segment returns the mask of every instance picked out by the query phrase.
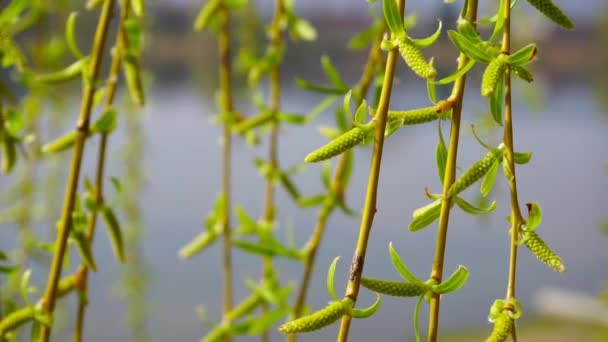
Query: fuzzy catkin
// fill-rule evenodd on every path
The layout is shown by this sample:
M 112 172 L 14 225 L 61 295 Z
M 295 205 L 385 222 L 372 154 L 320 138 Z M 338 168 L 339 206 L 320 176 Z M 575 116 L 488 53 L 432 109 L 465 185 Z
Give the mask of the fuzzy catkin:
M 361 285 L 370 290 L 382 294 L 400 297 L 414 297 L 421 296 L 429 290 L 428 286 L 424 284 L 419 284 L 404 282 L 392 281 L 372 278 L 362 277 L 361 280 Z
M 561 259 L 540 237 L 535 231 L 523 232 L 524 239 L 524 243 L 530 250 L 539 260 L 543 262 L 556 271 L 561 272 L 565 272 L 566 268 Z
M 291 334 L 314 331 L 320 329 L 333 323 L 342 317 L 352 306 L 352 300 L 345 300 L 333 302 L 324 308 L 307 316 L 302 317 L 286 323 L 279 327 L 279 331 L 286 334 Z
M 450 117 L 451 110 L 446 110 L 445 112 L 441 112 L 436 106 L 431 106 L 433 107 L 428 107 L 415 109 L 406 111 L 388 111 L 388 121 L 399 121 L 403 125 L 412 125 L 425 123 L 433 121 L 439 119 Z
M 499 56 L 490 62 L 486 68 L 483 74 L 482 79 L 481 92 L 482 96 L 487 97 L 491 96 L 496 88 L 498 82 L 502 80 L 502 76 L 504 72 L 507 65 L 507 57 L 503 55 L 499 55 Z
M 346 151 L 363 142 L 369 132 L 359 127 L 354 127 L 331 141 L 324 146 L 312 152 L 306 156 L 305 161 L 309 163 L 322 161 L 338 155 Z
M 398 45 L 399 51 L 408 66 L 418 75 L 423 78 L 428 79 L 433 79 L 436 75 L 436 70 L 431 62 L 427 62 L 419 48 L 415 45 L 413 41 L 406 37 L 404 40 L 400 41 Z
M 506 341 L 512 329 L 513 329 L 514 321 L 508 314 L 507 312 L 502 312 L 499 316 L 494 319 L 494 327 L 492 332 L 490 336 L 486 340 L 486 342 L 501 342 Z
M 556 5 L 550 0 L 526 0 L 540 12 L 557 24 L 567 29 L 574 29 L 575 25 L 573 21 Z
M 490 169 L 495 162 L 503 155 L 503 148 L 498 148 L 490 151 L 481 159 L 475 163 L 468 169 L 452 184 L 448 191 L 448 197 L 451 197 L 460 193 L 469 187 L 484 176 Z

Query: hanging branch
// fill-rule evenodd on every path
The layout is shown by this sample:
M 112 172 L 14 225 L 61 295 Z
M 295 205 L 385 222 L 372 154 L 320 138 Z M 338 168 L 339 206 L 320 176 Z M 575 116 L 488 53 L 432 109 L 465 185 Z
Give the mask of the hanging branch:
M 384 78 L 378 107 L 374 117 L 376 122 L 375 136 L 366 197 L 362 215 L 359 235 L 357 244 L 351 264 L 350 274 L 348 283 L 344 298 L 356 302 L 359 291 L 369 236 L 372 228 L 373 220 L 376 210 L 376 201 L 381 161 L 387 121 L 387 116 L 390 100 L 395 70 L 395 65 L 400 52 L 395 46 L 387 55 Z M 341 324 L 337 340 L 341 342 L 347 341 L 352 316 L 346 313 L 342 318 Z M 398 0 L 399 12 L 402 21 L 405 6 L 405 0 Z
M 300 285 L 295 304 L 292 311 L 294 319 L 301 317 L 306 301 L 307 294 L 315 263 L 316 256 L 323 236 L 325 231 L 326 223 L 333 212 L 343 199 L 345 189 L 344 178 L 348 166 L 352 161 L 353 156 L 352 152 L 347 152 L 340 156 L 336 168 L 330 187 L 331 196 L 332 200 L 325 200 L 319 212 L 316 226 L 311 236 L 304 249 L 306 257 L 304 263 L 304 269 Z M 358 107 L 363 100 L 373 79 L 374 72 L 380 62 L 380 43 L 382 39 L 383 31 L 375 40 L 370 50 L 364 70 L 358 83 L 355 87 L 356 101 Z M 296 342 L 296 334 L 288 335 L 287 341 Z
M 48 277 L 47 286 L 44 297 L 42 311 L 45 314 L 52 316 L 55 306 L 57 290 L 68 239 L 72 223 L 72 214 L 76 200 L 76 195 L 85 143 L 89 130 L 89 124 L 95 90 L 101 67 L 102 55 L 108 34 L 109 25 L 116 0 L 105 0 L 97 27 L 87 75 L 88 81 L 84 83 L 84 89 L 80 112 L 77 125 L 77 132 L 68 179 L 61 218 L 50 272 Z M 40 341 L 46 342 L 50 339 L 51 326 L 41 326 Z

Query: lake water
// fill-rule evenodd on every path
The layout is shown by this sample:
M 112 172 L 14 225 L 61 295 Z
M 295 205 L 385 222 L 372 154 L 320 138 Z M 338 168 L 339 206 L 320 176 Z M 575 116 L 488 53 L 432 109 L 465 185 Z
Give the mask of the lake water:
M 208 329 L 196 317 L 195 306 L 204 304 L 211 319 L 219 320 L 222 289 L 218 245 L 191 260 L 179 261 L 176 252 L 202 229 L 202 221 L 219 191 L 221 170 L 218 139 L 222 129 L 208 120 L 215 111 L 210 100 L 207 104 L 189 84 L 153 90 L 143 116 L 145 137 L 144 160 L 145 188 L 141 197 L 143 212 L 143 243 L 147 265 L 151 271 L 147 301 L 149 308 L 147 324 L 152 341 L 197 341 Z M 580 84 L 566 84 L 545 94 L 545 106 L 540 115 L 522 101 L 515 104 L 515 149 L 534 153 L 531 163 L 517 168 L 520 202 L 536 201 L 541 204 L 545 216 L 539 232 L 564 260 L 569 270 L 564 274 L 555 273 L 539 262 L 525 249 L 521 249 L 518 267 L 518 296 L 526 310 L 526 319 L 534 315 L 532 300 L 541 288 L 552 287 L 595 293 L 599 292 L 608 276 L 608 239 L 597 230 L 597 221 L 608 218 L 605 196 L 608 191 L 607 153 L 603 152 L 608 144 L 608 117 L 601 113 L 590 88 Z M 440 192 L 434 161 L 437 126 L 430 124 L 422 127 L 401 129 L 388 140 L 383 158 L 378 203 L 365 266 L 365 275 L 398 280 L 400 276 L 392 269 L 387 248 L 390 240 L 414 273 L 424 279 L 430 273 L 435 242 L 436 224 L 416 234 L 407 231 L 412 210 L 427 203 L 423 193 L 425 185 L 435 192 Z M 493 300 L 504 296 L 507 274 L 509 243 L 505 218 L 510 211 L 505 179 L 500 176 L 498 188 L 489 197 L 497 200 L 498 207 L 488 218 L 478 219 L 454 209 L 450 222 L 445 269 L 447 275 L 460 264 L 468 266 L 470 273 L 469 283 L 459 292 L 443 298 L 441 329 L 484 326 L 489 308 Z M 115 289 L 120 266 L 115 263 L 106 236 L 102 234 L 95 246 L 100 271 L 93 275 L 86 341 L 129 341 L 130 337 L 125 320 L 126 304 L 115 295 Z M 309 303 L 314 309 L 324 306 L 330 298 L 325 288 L 325 273 L 334 256 L 342 256 L 336 276 L 337 291 L 342 294 L 359 226 L 359 220 L 336 212 L 329 221 L 310 291 Z M 411 321 L 415 300 L 385 298 L 381 309 L 371 319 L 354 321 L 351 334 L 353 342 L 377 340 L 380 331 L 383 341 L 402 341 L 411 338 L 413 331 Z M 265 157 L 266 144 L 251 149 L 237 138 L 234 148 L 234 199 L 255 217 L 261 212 L 263 183 L 251 163 L 252 157 Z M 322 139 L 314 128 L 287 127 L 281 130 L 280 160 L 283 166 L 293 166 L 321 143 Z M 281 189 L 278 194 L 279 220 L 282 228 L 293 223 L 297 244 L 303 245 L 314 228 L 316 210 L 299 210 Z M 356 166 L 347 197 L 352 208 L 361 209 L 366 186 L 371 150 L 359 147 L 356 153 Z M 247 292 L 242 280 L 246 277 L 257 278 L 260 273 L 260 259 L 236 252 L 234 258 L 237 278 L 236 299 L 243 298 Z M 391 109 L 427 106 L 425 90 L 398 85 L 394 93 Z M 485 154 L 464 123 L 458 163 L 464 169 Z M 309 110 L 318 97 L 288 87 L 285 98 L 286 108 L 292 112 Z M 295 179 L 303 194 L 311 195 L 320 190 L 319 165 L 313 165 Z M 277 265 L 285 281 L 299 281 L 302 266 L 292 261 L 279 261 Z M 465 118 L 468 122 L 487 107 L 472 89 L 473 96 L 466 99 Z M 300 341 L 329 341 L 335 338 L 338 325 L 302 337 Z M 113 142 L 110 175 L 118 175 L 116 150 L 127 138 L 122 131 Z M 362 291 L 359 302 L 361 307 L 371 304 L 374 298 L 368 291 Z M 317 119 L 318 124 L 333 125 L 333 115 L 329 112 Z M 426 331 L 427 306 L 421 313 L 421 331 Z M 481 132 L 487 140 L 495 142 L 500 133 Z M 473 200 L 476 190 L 469 190 L 464 197 Z M 273 333 L 272 341 L 283 340 L 279 333 Z M 76 301 L 72 298 L 63 302 L 73 307 Z M 86 148 L 90 153 L 97 145 L 93 143 Z

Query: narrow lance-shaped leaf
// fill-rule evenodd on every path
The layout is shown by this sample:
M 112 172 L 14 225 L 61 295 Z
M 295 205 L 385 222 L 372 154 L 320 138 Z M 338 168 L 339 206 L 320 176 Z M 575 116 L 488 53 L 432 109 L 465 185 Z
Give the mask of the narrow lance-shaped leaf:
M 321 56 L 321 63 L 324 71 L 328 79 L 338 88 L 347 90 L 349 87 L 344 81 L 335 67 L 332 63 L 330 58 L 326 55 Z
M 96 264 L 90 242 L 82 231 L 72 230 L 71 232 L 71 236 L 73 240 L 76 245 L 83 262 L 89 270 L 96 272 Z
M 463 35 L 455 31 L 450 30 L 448 33 L 449 37 L 457 48 L 468 57 L 477 62 L 486 63 L 490 63 L 496 56 L 491 55 L 480 46 L 477 42 L 473 42 Z
M 391 258 L 391 261 L 394 267 L 404 279 L 412 283 L 419 284 L 425 284 L 415 276 L 413 274 L 401 259 L 399 255 L 393 247 L 392 241 L 389 245 L 389 254 Z
M 453 73 L 438 81 L 431 81 L 434 83 L 439 85 L 443 85 L 451 83 L 465 74 L 476 64 L 476 61 L 472 59 L 469 59 L 465 65 L 458 69 Z
M 454 292 L 460 289 L 468 280 L 469 272 L 467 268 L 461 265 L 452 273 L 448 279 L 437 285 L 433 286 L 433 291 L 440 294 L 445 294 Z
M 123 60 L 123 69 L 127 85 L 127 88 L 132 101 L 139 106 L 145 106 L 145 97 L 143 87 L 141 67 L 138 59 L 132 56 L 126 56 Z
M 76 22 L 77 12 L 72 12 L 69 16 L 66 23 L 65 34 L 67 45 L 70 51 L 74 56 L 75 58 L 82 59 L 85 57 L 78 47 L 76 40 L 75 29 Z
M 490 110 L 493 118 L 496 123 L 501 126 L 503 125 L 503 120 L 502 116 L 504 95 L 504 75 L 500 75 L 495 91 L 491 94 L 490 99 Z
M 454 199 L 457 205 L 464 211 L 472 215 L 484 215 L 489 213 L 495 209 L 496 207 L 496 201 L 494 201 L 486 208 L 482 208 L 475 206 L 472 204 L 466 201 L 462 198 L 458 196 L 457 195 Z
M 442 185 L 444 184 L 444 180 L 447 160 L 447 149 L 443 135 L 441 127 L 441 123 L 439 121 L 438 128 L 439 140 L 436 147 L 436 164 L 439 178 Z
M 438 199 L 425 206 L 418 209 L 413 212 L 413 219 L 410 223 L 408 229 L 413 232 L 418 231 L 426 227 L 432 223 L 439 218 L 442 199 Z
M 515 52 L 511 54 L 507 57 L 509 64 L 514 65 L 522 66 L 527 64 L 531 62 L 537 52 L 536 44 L 528 44 L 528 45 Z
M 531 231 L 535 230 L 542 222 L 543 215 L 541 208 L 539 204 L 535 202 L 531 202 L 526 204 L 528 211 L 528 218 L 526 221 L 526 230 Z
M 3 173 L 7 174 L 11 172 L 15 164 L 17 157 L 16 141 L 12 137 L 8 136 L 4 136 L 2 143 L 2 148 L 3 152 L 1 164 L 1 168 Z
M 217 228 L 205 230 L 199 234 L 190 242 L 179 251 L 179 257 L 182 259 L 188 259 L 201 252 L 202 251 L 214 242 L 215 242 L 220 235 L 219 230 L 220 226 L 216 224 Z
M 406 36 L 405 30 L 403 25 L 399 8 L 394 0 L 383 0 L 383 12 L 387 25 L 392 33 L 396 35 L 400 39 L 404 39 Z
M 210 20 L 213 16 L 217 10 L 222 0 L 209 0 L 205 5 L 200 11 L 195 21 L 194 26 L 195 31 L 201 31 L 205 29 L 208 25 Z
M 480 190 L 480 191 L 483 197 L 487 196 L 492 189 L 498 172 L 500 161 L 496 160 L 487 173 L 481 185 Z
M 124 241 L 120 224 L 112 208 L 108 206 L 104 206 L 101 212 L 102 217 L 104 220 L 108 233 L 114 253 L 116 257 L 120 262 L 125 262 Z
M 442 27 L 442 23 L 439 19 L 439 22 L 437 30 L 430 36 L 426 38 L 420 39 L 414 39 L 412 38 L 411 40 L 417 47 L 422 48 L 428 47 L 435 43 L 440 36 L 441 34 Z
M 61 83 L 69 81 L 75 79 L 80 76 L 85 67 L 88 59 L 84 58 L 78 60 L 61 70 L 45 74 L 35 75 L 35 81 L 37 82 L 51 84 Z
M 72 147 L 75 142 L 77 135 L 77 131 L 71 131 L 60 137 L 50 142 L 43 145 L 41 150 L 43 154 L 53 153 L 57 153 L 68 149 Z

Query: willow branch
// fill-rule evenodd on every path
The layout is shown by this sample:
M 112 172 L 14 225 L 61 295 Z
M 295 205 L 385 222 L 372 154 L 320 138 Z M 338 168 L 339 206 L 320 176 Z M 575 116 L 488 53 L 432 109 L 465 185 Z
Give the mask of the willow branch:
M 127 46 L 124 25 L 128 18 L 130 5 L 130 0 L 125 0 L 122 4 L 120 13 L 119 30 L 116 38 L 115 51 L 109 73 L 108 82 L 106 88 L 106 96 L 104 106 L 104 111 L 111 109 L 113 105 L 114 97 L 122 64 L 122 55 L 121 51 Z M 74 342 L 79 342 L 83 341 L 85 314 L 88 301 L 88 269 L 83 262 L 81 263 L 76 274 L 79 295 L 76 324 L 74 335 Z M 103 193 L 103 183 L 105 167 L 106 153 L 106 148 L 108 143 L 109 133 L 104 131 L 100 136 L 95 181 L 94 200 L 98 209 L 104 204 Z M 88 224 L 86 232 L 87 239 L 91 245 L 95 234 L 98 210 L 93 210 L 89 215 L 87 220 Z
M 370 169 L 367 188 L 367 192 L 362 215 L 359 235 L 357 244 L 351 264 L 350 274 L 348 283 L 345 294 L 345 298 L 349 298 L 356 303 L 360 287 L 360 282 L 363 270 L 368 241 L 371 231 L 376 210 L 376 204 L 378 184 L 384 140 L 384 136 L 387 120 L 387 114 L 390 101 L 395 70 L 396 61 L 399 56 L 397 48 L 393 48 L 388 54 L 386 62 L 384 78 L 379 103 L 374 118 L 377 122 Z M 347 314 L 342 317 L 342 319 L 337 340 L 341 342 L 347 341 L 352 317 Z M 403 17 L 405 5 L 405 0 L 397 0 L 401 17 Z
M 511 70 L 509 66 L 506 69 L 504 78 L 505 86 L 505 116 L 503 140 L 505 147 L 505 157 L 512 175 L 510 179 L 509 185 L 511 204 L 511 235 L 510 254 L 508 284 L 506 296 L 507 300 L 515 299 L 517 257 L 520 228 L 524 221 L 521 214 L 517 191 L 516 177 L 514 157 L 513 123 L 512 112 L 511 89 Z M 509 2 L 505 0 L 505 20 L 501 52 L 503 54 L 510 54 L 511 46 L 510 38 L 511 18 L 511 10 Z M 513 341 L 517 340 L 515 326 L 511 331 L 511 336 Z M 508 308 L 512 310 L 515 308 Z
M 94 94 L 101 67 L 102 55 L 107 38 L 109 25 L 112 16 L 115 0 L 105 0 L 97 27 L 87 76 L 91 81 L 85 83 L 77 127 L 78 132 L 73 151 L 72 157 L 58 233 L 55 244 L 55 250 L 47 283 L 42 310 L 44 314 L 52 316 L 55 306 L 57 286 L 61 273 L 68 238 L 72 223 L 72 212 L 74 207 L 86 137 L 88 133 Z M 40 341 L 46 342 L 50 339 L 51 327 L 41 326 Z
M 220 218 L 223 238 L 223 253 L 222 257 L 224 284 L 224 319 L 231 310 L 233 305 L 232 259 L 232 248 L 230 222 L 231 204 L 231 139 L 232 124 L 230 119 L 224 121 L 222 164 L 222 174 L 223 212 Z M 232 115 L 233 110 L 232 93 L 231 70 L 230 39 L 230 14 L 227 0 L 221 2 L 217 15 L 219 16 L 220 26 L 219 40 L 220 78 L 221 99 L 222 112 L 226 115 Z M 226 341 L 231 341 L 232 337 L 226 337 Z
M 326 223 L 336 207 L 339 200 L 343 200 L 345 190 L 344 177 L 345 171 L 350 159 L 354 157 L 351 151 L 340 156 L 331 182 L 330 191 L 332 197 L 330 201 L 324 202 L 323 206 L 319 212 L 316 226 L 305 248 L 306 256 L 303 274 L 293 311 L 293 318 L 299 318 L 302 314 L 306 302 L 307 294 L 315 264 L 316 256 L 326 227 Z M 380 35 L 374 42 L 369 54 L 368 59 L 361 77 L 355 88 L 357 106 L 364 99 L 373 78 L 374 71 L 380 62 L 380 43 L 383 35 Z M 288 342 L 295 342 L 297 335 L 293 334 L 287 337 Z
M 438 283 L 440 283 L 442 279 L 450 211 L 452 202 L 448 194 L 449 189 L 455 180 L 455 176 L 463 102 L 466 78 L 466 74 L 457 79 L 454 84 L 450 98 L 453 102 L 451 127 L 446 166 L 444 178 L 443 198 L 440 213 L 436 243 L 434 260 L 430 277 Z M 428 340 L 433 342 L 437 341 L 439 325 L 440 295 L 435 293 L 431 298 L 430 303 L 428 334 Z M 466 18 L 471 24 L 476 25 L 478 0 L 467 0 Z M 468 60 L 462 52 L 459 56 L 458 68 L 464 66 Z

